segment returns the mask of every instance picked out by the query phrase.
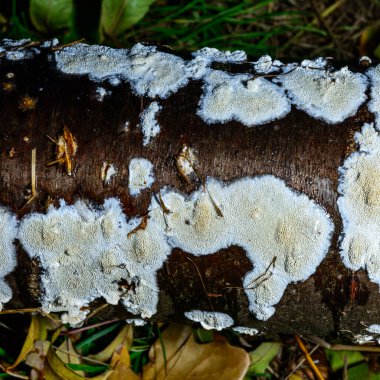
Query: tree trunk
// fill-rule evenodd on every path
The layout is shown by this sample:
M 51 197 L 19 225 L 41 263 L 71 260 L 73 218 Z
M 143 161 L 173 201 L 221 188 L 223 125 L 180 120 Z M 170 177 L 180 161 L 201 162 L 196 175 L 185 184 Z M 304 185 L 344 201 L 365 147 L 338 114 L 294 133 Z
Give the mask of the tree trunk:
M 286 64 L 263 57 L 254 63 L 247 61 L 243 52 L 223 53 L 208 49 L 180 57 L 166 50 L 138 45 L 127 51 L 80 44 L 61 46 L 55 41 L 44 43 L 4 41 L 1 46 L 0 141 L 1 156 L 0 197 L 1 206 L 0 301 L 4 311 L 25 308 L 40 308 L 44 312 L 62 312 L 63 322 L 80 323 L 95 312 L 101 316 L 153 320 L 197 321 L 210 328 L 251 327 L 250 332 L 313 334 L 325 336 L 341 333 L 351 338 L 380 322 L 379 265 L 377 248 L 380 164 L 375 161 L 380 147 L 376 119 L 379 115 L 379 70 L 367 58 L 347 68 L 338 63 L 321 59 Z

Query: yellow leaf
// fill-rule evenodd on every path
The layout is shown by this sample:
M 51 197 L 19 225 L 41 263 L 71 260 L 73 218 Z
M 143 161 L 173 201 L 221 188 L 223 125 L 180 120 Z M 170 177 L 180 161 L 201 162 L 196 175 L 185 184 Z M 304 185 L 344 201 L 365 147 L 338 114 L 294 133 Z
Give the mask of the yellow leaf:
M 44 375 L 46 380 L 81 380 L 85 378 L 66 367 L 65 363 L 60 359 L 52 347 L 50 346 L 47 356 L 47 361 L 45 367 L 45 371 Z
M 40 315 L 32 315 L 31 319 L 31 323 L 29 328 L 28 333 L 18 357 L 12 365 L 7 367 L 8 371 L 13 369 L 17 366 L 23 361 L 24 361 L 28 354 L 32 351 L 34 351 L 34 344 L 36 340 L 45 340 L 47 336 L 46 322 L 44 318 Z
M 119 333 L 109 345 L 104 349 L 98 353 L 93 355 L 89 355 L 89 358 L 92 359 L 103 362 L 107 362 L 112 356 L 118 346 L 122 345 L 126 345 L 126 347 L 130 347 L 132 345 L 133 335 L 133 325 L 126 325 Z
M 66 364 L 70 363 L 73 364 L 81 364 L 81 360 L 79 356 L 77 354 L 70 338 L 67 338 L 59 347 L 56 351 L 56 355 Z M 84 377 L 84 372 L 82 371 L 74 371 L 78 374 Z
M 108 378 L 108 380 L 118 380 L 123 379 L 134 380 L 138 380 L 141 378 L 136 374 L 134 373 L 130 367 L 130 356 L 128 351 L 126 347 L 123 345 L 117 348 L 112 357 L 111 361 L 111 365 L 114 369 L 111 374 Z
M 163 347 L 160 342 L 156 341 L 150 350 L 149 354 L 151 362 L 146 365 L 143 369 L 143 380 L 171 380 L 184 379 L 189 380 L 193 379 L 202 380 L 220 380 L 243 379 L 250 362 L 248 354 L 242 349 L 231 345 L 223 338 L 213 342 L 205 344 L 200 344 L 195 341 L 191 329 L 187 326 L 172 324 L 162 333 Z M 165 350 L 166 356 L 166 363 L 165 363 L 163 350 Z

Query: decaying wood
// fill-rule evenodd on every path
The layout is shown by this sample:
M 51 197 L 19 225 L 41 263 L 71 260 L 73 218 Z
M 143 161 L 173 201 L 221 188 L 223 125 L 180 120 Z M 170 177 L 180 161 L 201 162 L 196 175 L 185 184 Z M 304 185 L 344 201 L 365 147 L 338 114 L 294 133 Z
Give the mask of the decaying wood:
M 305 281 L 288 285 L 272 316 L 266 321 L 257 320 L 250 312 L 242 278 L 253 266 L 242 246 L 233 245 L 206 255 L 195 255 L 175 247 L 157 274 L 159 293 L 158 311 L 150 320 L 168 320 L 187 321 L 184 313 L 193 309 L 227 313 L 234 319 L 236 325 L 253 327 L 264 333 L 291 333 L 330 336 L 339 334 L 352 339 L 368 326 L 380 323 L 380 299 L 379 286 L 369 280 L 366 270 L 352 271 L 344 266 L 339 253 L 339 237 L 342 232 L 342 218 L 337 207 L 339 168 L 350 154 L 358 149 L 353 137 L 365 123 L 374 123 L 374 116 L 363 102 L 354 116 L 347 117 L 344 121 L 332 124 L 309 115 L 293 106 L 286 116 L 264 124 L 248 127 L 237 121 L 209 125 L 196 113 L 203 90 L 203 80 L 192 80 L 165 99 L 137 95 L 126 80 L 115 86 L 106 81 L 96 83 L 86 75 L 66 74 L 56 68 L 53 52 L 60 50 L 57 46 L 43 49 L 32 58 L 15 61 L 2 56 L 0 67 L 0 148 L 1 154 L 0 177 L 0 203 L 21 220 L 32 213 L 45 213 L 49 206 L 59 207 L 60 199 L 71 205 L 80 198 L 93 205 L 101 205 L 109 197 L 120 199 L 126 218 L 143 217 L 127 237 L 143 231 L 148 223 L 149 206 L 154 197 L 161 208 L 164 217 L 170 212 L 161 195 L 162 188 L 173 188 L 188 195 L 203 186 L 208 176 L 223 181 L 233 181 L 242 177 L 272 175 L 284 181 L 288 187 L 306 195 L 326 210 L 334 224 L 334 231 L 329 251 L 313 275 Z M 38 259 L 29 256 L 20 242 L 16 239 L 17 267 L 4 279 L 12 287 L 12 298 L 2 309 L 38 308 L 43 289 L 40 282 L 42 268 Z M 145 157 L 154 166 L 154 183 L 135 197 L 128 190 L 128 162 L 135 157 Z M 141 115 L 153 100 L 158 100 L 161 108 L 156 117 L 162 130 L 147 145 L 143 145 L 143 135 L 139 126 Z M 90 302 L 91 315 L 100 307 L 99 315 L 105 318 L 115 317 L 136 318 L 120 304 L 104 306 L 105 300 L 100 298 Z M 233 73 L 248 73 L 253 68 L 249 62 L 231 63 L 212 63 L 214 68 Z M 223 219 L 223 212 L 214 196 L 209 195 L 219 217 Z M 350 66 L 352 71 L 364 73 L 368 68 L 355 63 Z M 275 258 L 267 272 L 251 286 L 265 280 L 275 265 Z M 133 284 L 120 281 L 119 286 L 130 292 Z M 100 101 L 96 94 L 100 86 L 107 94 Z M 108 178 L 107 173 L 111 166 L 118 172 Z

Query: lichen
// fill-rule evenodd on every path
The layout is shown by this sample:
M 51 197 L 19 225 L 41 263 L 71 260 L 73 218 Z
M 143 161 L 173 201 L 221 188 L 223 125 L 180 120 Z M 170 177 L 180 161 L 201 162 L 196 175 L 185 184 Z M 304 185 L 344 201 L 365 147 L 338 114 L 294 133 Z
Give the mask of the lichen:
M 343 262 L 347 267 L 353 270 L 366 269 L 371 280 L 380 285 L 380 259 L 378 253 L 380 242 L 379 232 L 380 228 L 380 137 L 373 124 L 365 123 L 360 133 L 355 133 L 355 140 L 359 146 L 359 150 L 353 153 L 344 161 L 343 165 L 339 170 L 340 177 L 338 189 L 339 196 L 337 203 L 343 222 L 343 228 L 340 242 L 341 254 Z
M 338 123 L 355 114 L 360 106 L 365 102 L 366 98 L 365 92 L 367 87 L 367 77 L 362 74 L 352 72 L 345 67 L 337 71 L 330 71 L 326 69 L 321 69 L 318 63 L 316 67 L 311 66 L 308 60 L 306 67 L 298 67 L 282 75 L 279 75 L 274 81 L 282 84 L 293 103 L 297 108 L 316 118 L 321 119 L 329 123 Z

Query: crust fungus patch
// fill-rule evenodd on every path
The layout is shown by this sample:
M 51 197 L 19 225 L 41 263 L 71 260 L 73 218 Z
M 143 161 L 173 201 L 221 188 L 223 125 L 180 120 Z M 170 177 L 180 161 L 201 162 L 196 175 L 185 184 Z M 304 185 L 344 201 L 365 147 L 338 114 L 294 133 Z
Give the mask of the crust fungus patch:
M 6 59 L 12 61 L 20 61 L 26 59 L 32 59 L 36 55 L 40 54 L 40 50 L 33 46 L 35 44 L 29 39 L 14 40 L 10 39 L 2 39 L 0 42 L 0 53 L 4 54 Z
M 154 182 L 153 165 L 149 160 L 142 158 L 132 158 L 129 163 L 129 178 L 128 185 L 129 191 L 132 196 L 137 196 L 142 190 L 150 188 Z
M 232 328 L 233 331 L 238 333 L 240 334 L 244 334 L 254 336 L 259 334 L 259 332 L 257 329 L 253 328 L 246 327 L 242 326 L 237 326 Z
M 59 208 L 49 207 L 46 214 L 33 213 L 23 219 L 20 226 L 19 237 L 21 243 L 30 256 L 39 258 L 43 271 L 41 276 L 43 291 L 40 301 L 45 312 L 65 312 L 62 317 L 63 323 L 80 324 L 89 312 L 88 306 L 90 302 L 100 297 L 104 298 L 106 302 L 115 305 L 121 301 L 129 312 L 140 314 L 142 318 L 150 317 L 155 313 L 158 300 L 158 292 L 155 274 L 170 252 L 166 247 L 164 237 L 157 233 L 156 225 L 150 224 L 144 229 L 129 235 L 141 221 L 138 217 L 127 221 L 118 200 L 114 199 L 107 199 L 102 207 L 94 208 L 81 200 L 71 206 L 62 203 Z
M 160 126 L 156 119 L 157 113 L 161 110 L 161 106 L 156 102 L 152 102 L 142 113 L 140 119 L 140 123 L 139 125 L 142 131 L 143 135 L 143 145 L 145 146 L 149 144 L 151 140 L 159 134 L 160 130 Z
M 227 185 L 210 177 L 204 187 L 187 196 L 174 191 L 167 191 L 162 193 L 163 202 L 170 212 L 166 216 L 168 242 L 171 246 L 180 248 L 195 255 L 206 255 L 235 244 L 244 248 L 248 257 L 252 262 L 254 269 L 247 273 L 243 281 L 245 291 L 248 297 L 250 310 L 258 319 L 266 320 L 275 312 L 273 305 L 279 302 L 288 284 L 307 279 L 315 270 L 327 253 L 333 228 L 333 224 L 324 209 L 311 200 L 306 195 L 298 194 L 286 186 L 284 182 L 273 176 L 268 175 L 260 177 L 247 177 L 233 182 Z
M 203 328 L 209 330 L 214 329 L 219 331 L 230 327 L 234 324 L 234 320 L 228 315 L 224 313 L 218 312 L 213 312 L 197 310 L 193 310 L 184 313 L 187 318 L 195 322 L 199 322 Z
M 221 51 L 215 48 L 205 47 L 191 54 L 196 57 L 200 57 L 206 61 L 217 62 L 228 62 L 232 63 L 237 62 L 243 62 L 247 60 L 247 54 L 241 50 L 237 50 L 232 52 L 228 51 Z
M 249 309 L 258 319 L 267 320 L 274 312 L 274 305 L 279 302 L 288 283 L 304 280 L 310 276 L 327 253 L 333 228 L 332 222 L 324 210 L 306 196 L 295 192 L 274 176 L 267 175 L 259 177 L 246 177 L 228 184 L 211 178 L 198 190 L 187 196 L 173 189 L 164 188 L 158 197 L 153 196 L 147 215 L 141 218 L 126 219 L 118 200 L 113 198 L 107 199 L 101 207 L 80 200 L 70 207 L 62 201 L 59 209 L 50 206 L 46 214 L 32 213 L 22 219 L 17 237 L 30 257 L 38 257 L 43 270 L 41 275 L 43 292 L 40 301 L 45 312 L 63 312 L 62 321 L 74 324 L 81 323 L 87 316 L 90 302 L 102 296 L 110 304 L 122 303 L 128 311 L 142 318 L 148 318 L 157 312 L 158 297 L 157 272 L 175 247 L 198 256 L 212 254 L 231 245 L 238 245 L 245 249 L 247 256 L 252 262 L 254 269 L 246 274 L 243 280 L 244 289 L 249 301 Z M 215 313 L 194 311 L 187 314 L 188 318 L 202 322 L 211 328 L 224 328 L 233 325 Z
M 235 120 L 249 127 L 266 123 L 277 119 L 283 117 L 291 111 L 290 103 L 285 94 L 284 90 L 280 87 L 263 78 L 251 78 L 251 76 L 243 74 L 233 75 L 217 70 L 209 70 L 209 74 L 204 77 L 204 93 L 200 99 L 199 106 L 197 113 L 204 121 L 211 124 L 218 123 L 224 123 L 230 121 Z
M 376 122 L 375 126 L 377 130 L 380 130 L 380 64 L 375 67 L 368 70 L 367 73 L 370 79 L 372 85 L 371 88 L 371 99 L 368 103 L 368 110 L 373 113 L 374 113 Z
M 0 210 L 0 280 L 0 311 L 2 308 L 3 304 L 7 302 L 11 299 L 12 295 L 11 289 L 4 280 L 4 277 L 8 274 L 15 268 L 16 264 L 16 250 L 13 242 L 16 237 L 17 233 L 17 224 L 16 217 L 6 210 L 5 208 L 1 207 Z
M 191 77 L 199 77 L 203 74 L 207 63 L 202 59 L 197 59 L 187 62 L 181 58 L 174 55 L 157 51 L 156 46 L 145 46 L 141 44 L 134 45 L 130 50 L 124 49 L 114 49 L 97 45 L 75 44 L 55 52 L 55 58 L 58 69 L 64 73 L 81 75 L 88 74 L 90 79 L 100 82 L 107 79 L 114 84 L 115 79 L 120 79 L 129 82 L 134 92 L 141 96 L 157 97 L 166 98 L 187 84 Z
M 275 81 L 282 84 L 291 100 L 296 107 L 304 111 L 313 117 L 321 119 L 329 123 L 338 123 L 355 114 L 360 106 L 365 102 L 366 98 L 365 92 L 367 87 L 367 77 L 363 74 L 351 72 L 346 66 L 338 71 L 330 71 L 321 68 L 322 63 L 314 61 L 307 61 L 306 67 L 299 67 L 283 75 L 277 77 Z M 312 63 L 316 62 L 316 68 Z
M 356 271 L 362 268 L 367 270 L 369 278 L 374 282 L 380 285 L 380 260 L 378 248 L 380 244 L 380 163 L 380 137 L 373 125 L 365 123 L 361 132 L 355 134 L 355 140 L 359 145 L 359 151 L 351 154 L 340 169 L 340 180 L 338 191 L 340 195 L 337 202 L 343 221 L 343 229 L 341 239 L 341 254 L 344 264 L 349 268 Z

